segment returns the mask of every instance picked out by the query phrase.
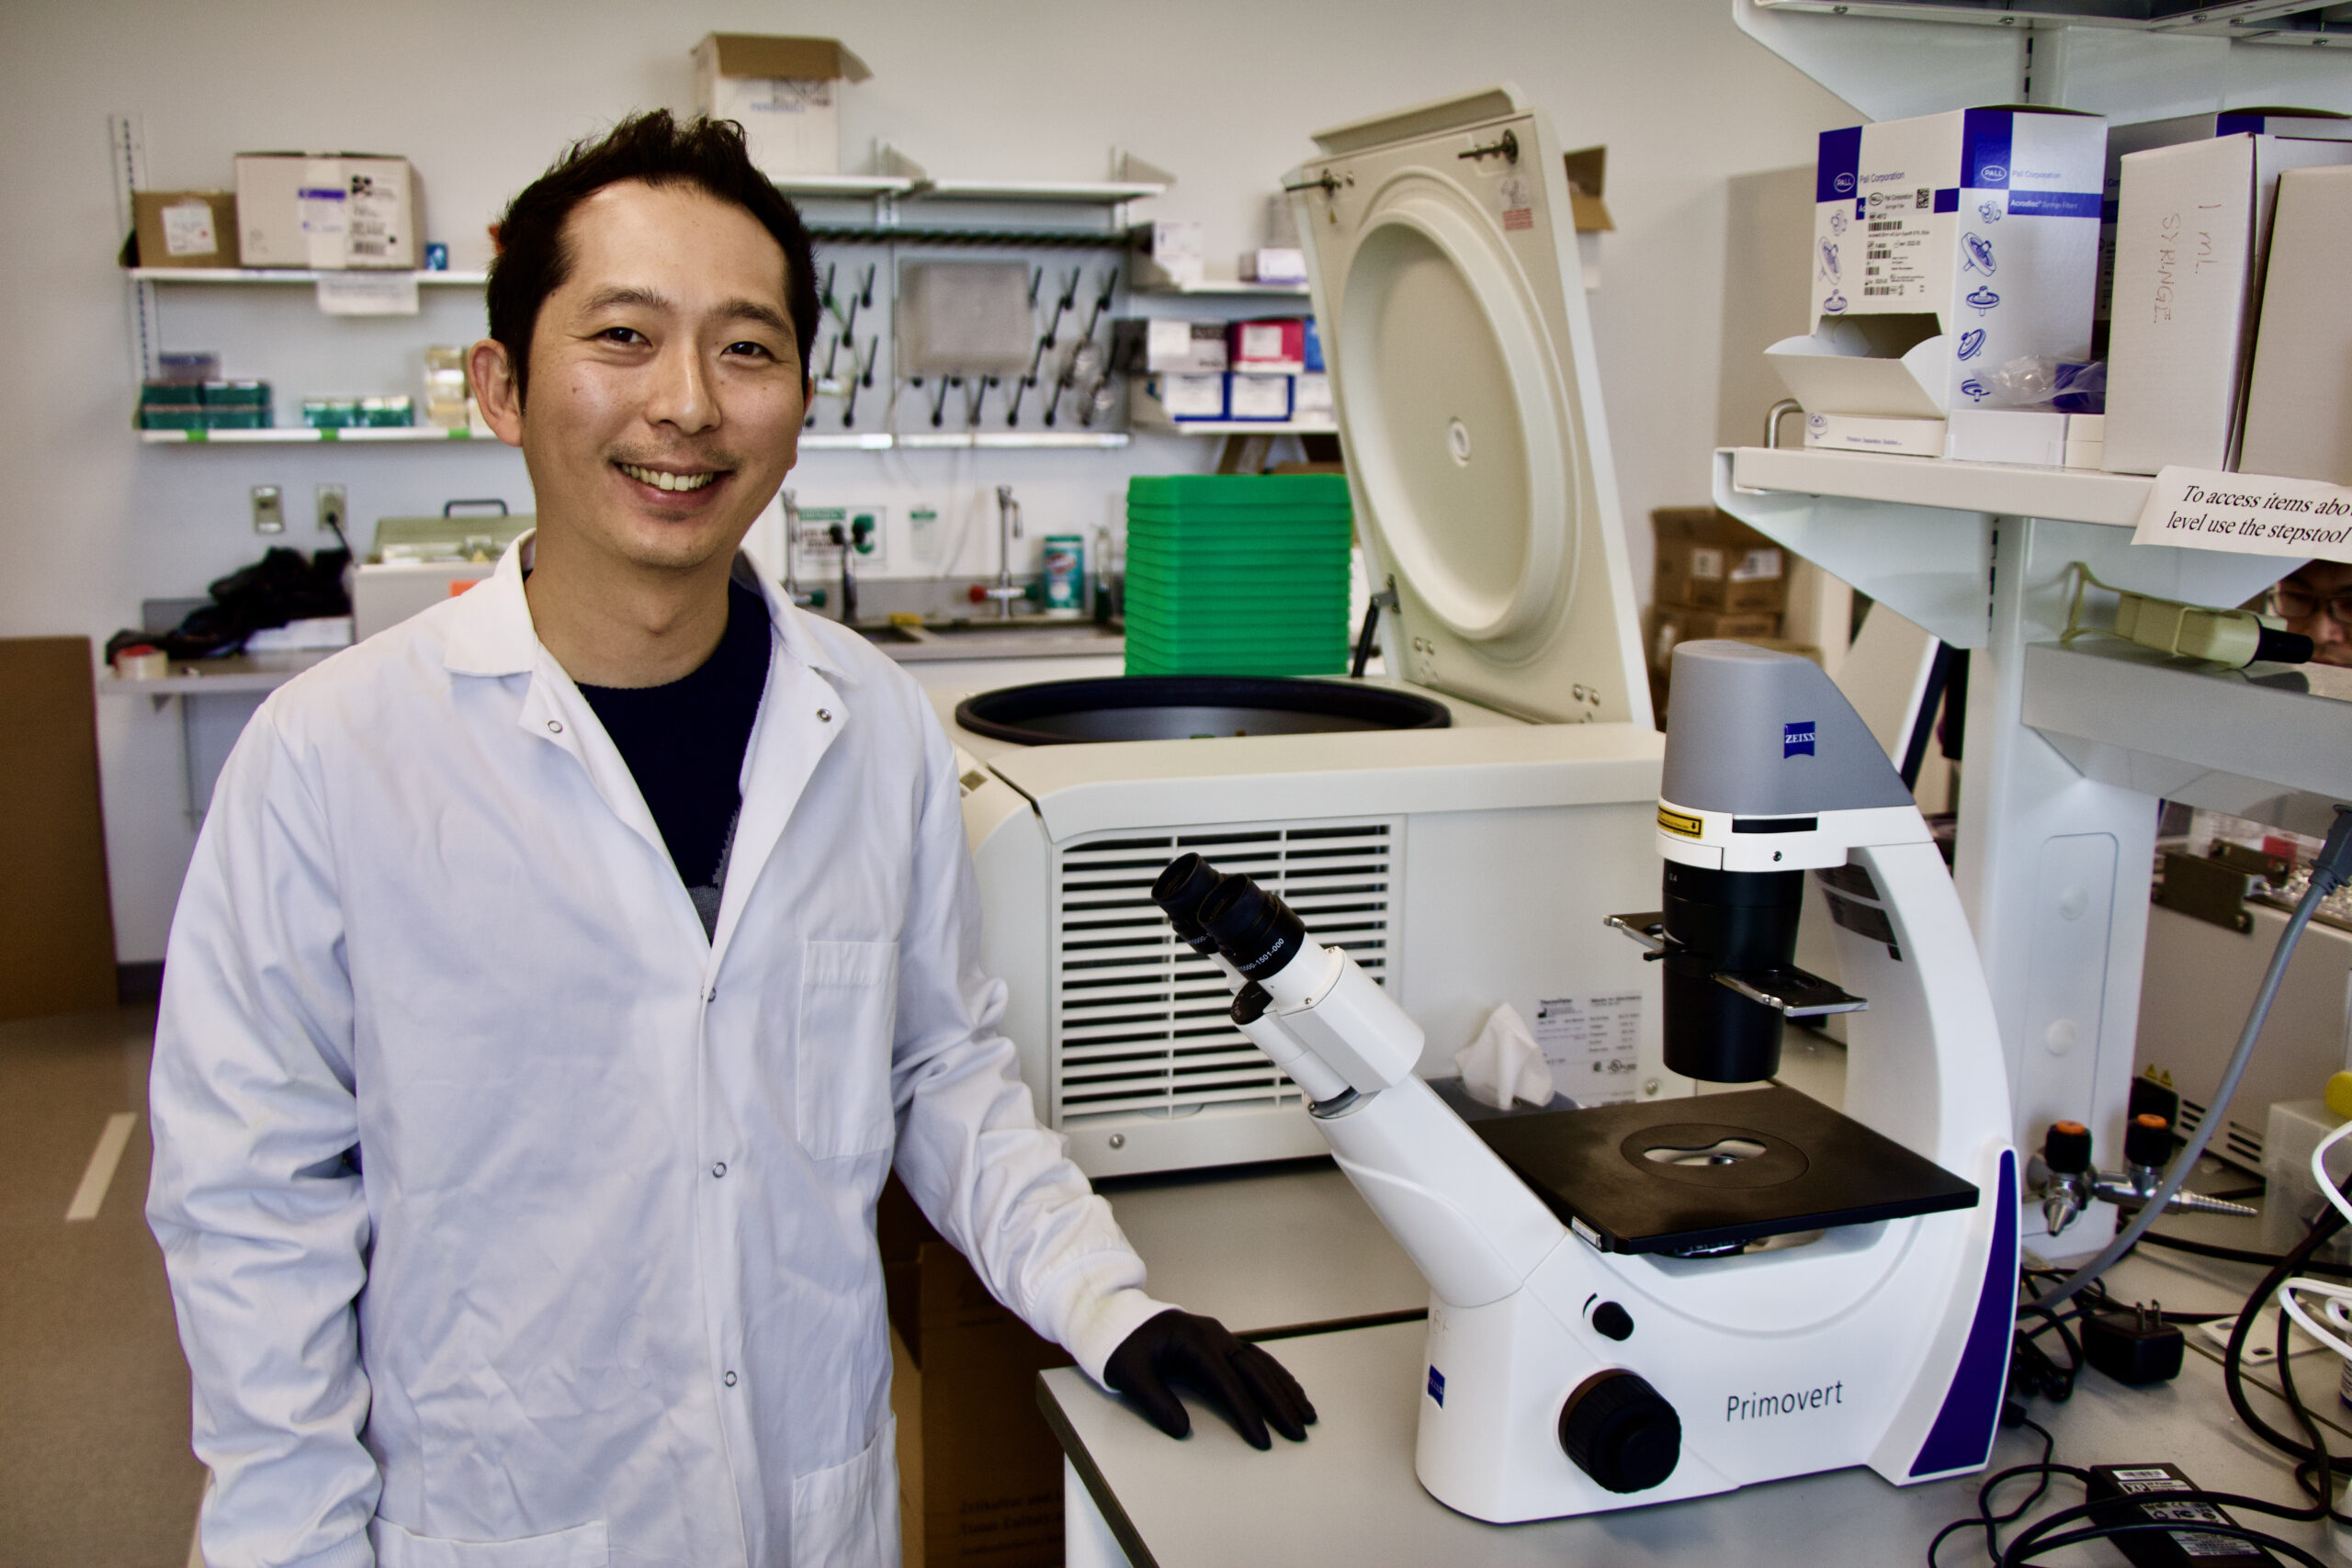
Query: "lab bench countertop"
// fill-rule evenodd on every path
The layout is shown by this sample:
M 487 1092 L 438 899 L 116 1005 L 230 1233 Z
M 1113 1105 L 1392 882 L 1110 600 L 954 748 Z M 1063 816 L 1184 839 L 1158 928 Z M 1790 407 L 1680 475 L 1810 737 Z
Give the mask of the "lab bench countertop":
M 1301 1381 L 1320 1415 L 1306 1442 L 1254 1453 L 1217 1417 L 1198 1408 L 1191 1438 L 1174 1443 L 1071 1368 L 1042 1373 L 1038 1398 L 1080 1483 L 1134 1568 L 1226 1568 L 1236 1562 L 1317 1565 L 1444 1564 L 1480 1568 L 1670 1564 L 1697 1568 L 1785 1568 L 1785 1564 L 1917 1564 L 1944 1524 L 1974 1514 L 1981 1475 L 1899 1488 L 1860 1467 L 1753 1486 L 1711 1497 L 1502 1528 L 1452 1512 L 1422 1490 L 1413 1471 L 1425 1324 L 1398 1322 L 1280 1338 L 1269 1347 Z M 2285 1461 L 2233 1417 L 2211 1348 L 2191 1329 L 2191 1352 L 2175 1382 L 2133 1390 L 2086 1369 L 2066 1404 L 2033 1400 L 2030 1414 L 2056 1435 L 2056 1461 L 2079 1465 L 2172 1461 L 2205 1487 L 2288 1503 L 2298 1497 Z M 2118 1291 L 2182 1310 L 2234 1310 L 2253 1274 L 2173 1255 L 2132 1258 L 2115 1272 Z M 2318 1350 L 2297 1359 L 2298 1382 L 2340 1450 L 2347 1413 L 2335 1404 L 2336 1360 Z M 2000 1432 L 1986 1473 L 2041 1459 L 2041 1438 L 2021 1427 Z M 2239 1519 L 2328 1557 L 2324 1528 L 2247 1514 Z M 2275 1426 L 2290 1423 L 2267 1368 L 2249 1375 L 2249 1398 Z M 2061 1567 L 2120 1562 L 2111 1546 L 2092 1542 L 2041 1560 Z M 1972 1529 L 1942 1549 L 1948 1565 L 1982 1561 L 1981 1535 Z M 2080 1502 L 2078 1488 L 2063 1481 L 2028 1516 Z M 1078 1506 L 1069 1523 L 1074 1543 L 1096 1526 Z M 2018 1501 L 2031 1484 L 2012 1483 L 1999 1501 Z M 1073 1563 L 1097 1560 L 1074 1546 Z

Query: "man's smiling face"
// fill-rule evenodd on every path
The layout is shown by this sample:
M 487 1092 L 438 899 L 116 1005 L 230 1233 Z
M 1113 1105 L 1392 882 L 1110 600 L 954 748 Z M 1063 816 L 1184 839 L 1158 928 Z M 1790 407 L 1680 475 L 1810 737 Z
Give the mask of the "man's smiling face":
M 802 356 L 788 320 L 784 250 L 752 215 L 693 186 L 626 182 L 605 186 L 580 203 L 564 228 L 569 276 L 542 303 L 532 336 L 526 392 L 514 423 L 532 477 L 542 530 L 597 555 L 655 571 L 691 570 L 734 550 L 793 465 L 807 398 Z

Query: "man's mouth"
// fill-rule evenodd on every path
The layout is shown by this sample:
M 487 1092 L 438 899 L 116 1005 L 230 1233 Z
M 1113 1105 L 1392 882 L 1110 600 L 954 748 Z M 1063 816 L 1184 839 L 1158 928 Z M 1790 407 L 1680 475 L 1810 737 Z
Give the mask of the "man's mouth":
M 697 491 L 706 487 L 720 477 L 720 471 L 705 471 L 687 473 L 667 471 L 619 462 L 616 466 L 628 477 L 649 486 L 666 491 L 684 492 Z

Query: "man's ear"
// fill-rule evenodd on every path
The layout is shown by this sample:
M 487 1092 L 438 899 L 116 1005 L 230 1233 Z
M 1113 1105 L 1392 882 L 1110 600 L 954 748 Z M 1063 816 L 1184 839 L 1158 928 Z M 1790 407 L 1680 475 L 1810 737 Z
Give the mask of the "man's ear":
M 468 354 L 468 371 L 475 400 L 483 418 L 500 440 L 510 446 L 521 446 L 523 413 L 522 393 L 507 347 L 497 340 L 485 338 L 472 344 Z

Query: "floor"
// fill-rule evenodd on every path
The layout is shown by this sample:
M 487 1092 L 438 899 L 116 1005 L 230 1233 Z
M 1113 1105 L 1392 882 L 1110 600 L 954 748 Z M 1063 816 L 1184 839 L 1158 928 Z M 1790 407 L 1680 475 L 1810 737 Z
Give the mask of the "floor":
M 205 1474 L 188 1449 L 189 1382 L 177 1341 L 160 1255 L 141 1215 L 152 1147 L 144 1113 L 152 1008 L 0 1023 L 0 1568 L 185 1568 Z

